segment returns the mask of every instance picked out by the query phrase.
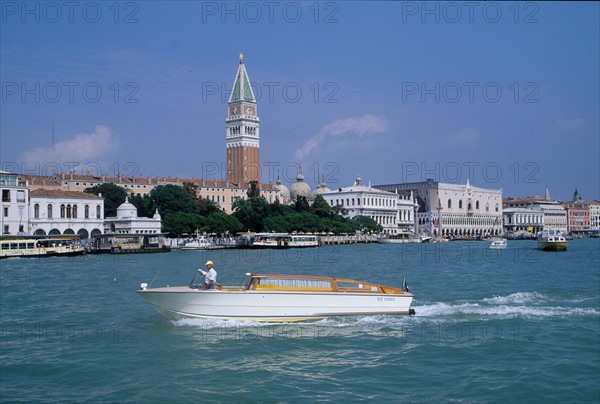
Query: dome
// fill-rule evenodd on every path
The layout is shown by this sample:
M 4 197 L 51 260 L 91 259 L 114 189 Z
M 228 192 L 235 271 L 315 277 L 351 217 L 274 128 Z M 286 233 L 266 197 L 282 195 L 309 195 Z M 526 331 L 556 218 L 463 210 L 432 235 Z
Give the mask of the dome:
M 137 208 L 132 204 L 128 201 L 128 197 L 127 197 L 125 202 L 118 207 L 117 210 L 117 218 L 129 218 L 131 217 L 136 218 L 137 216 Z
M 316 194 L 314 195 L 320 195 L 322 194 L 331 192 L 331 190 L 327 187 L 325 182 L 322 180 L 318 185 L 318 186 L 314 193 Z
M 291 188 L 291 200 L 294 201 L 296 200 L 298 196 L 304 196 L 308 200 L 312 200 L 312 192 L 310 186 L 304 182 L 304 177 L 300 171 L 297 176 L 296 181 Z
M 286 186 L 281 183 L 279 176 L 278 176 L 276 181 L 275 186 L 279 191 L 281 195 L 282 200 L 281 202 L 285 204 L 289 204 L 291 200 L 291 196 L 290 191 Z

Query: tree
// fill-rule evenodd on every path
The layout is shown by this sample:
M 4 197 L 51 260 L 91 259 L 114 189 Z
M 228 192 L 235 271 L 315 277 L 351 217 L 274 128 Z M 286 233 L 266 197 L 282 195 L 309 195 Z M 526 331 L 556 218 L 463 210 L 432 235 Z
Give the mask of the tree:
M 152 198 L 148 194 L 142 195 L 130 193 L 129 197 L 129 201 L 137 208 L 138 216 L 141 217 L 151 217 L 155 214 L 156 206 Z
M 198 229 L 203 227 L 206 223 L 206 218 L 194 213 L 175 212 L 177 213 L 172 212 L 165 215 L 162 221 L 162 231 L 168 234 L 169 237 L 178 237 L 184 234 L 192 234 Z
M 298 212 L 307 212 L 311 209 L 310 208 L 307 198 L 304 196 L 298 195 L 296 199 L 294 209 Z
M 84 192 L 97 195 L 101 195 L 104 199 L 104 217 L 115 217 L 116 215 L 118 206 L 125 202 L 127 196 L 127 192 L 125 189 L 118 186 L 113 183 L 104 183 L 90 188 L 86 188 Z
M 263 230 L 263 217 L 262 212 L 255 210 L 254 206 L 251 200 L 244 200 L 240 198 L 234 201 L 233 206 L 234 211 L 233 216 L 242 224 L 243 228 L 249 230 L 258 232 Z M 266 199 L 264 202 L 266 203 Z
M 221 211 L 219 204 L 207 198 L 204 198 L 198 195 L 199 186 L 192 182 L 187 181 L 183 183 L 183 187 L 185 191 L 192 200 L 196 203 L 197 207 L 197 212 L 204 216 L 208 216 L 212 213 Z
M 209 215 L 206 219 L 206 224 L 200 229 L 204 232 L 211 233 L 223 234 L 228 232 L 233 234 L 242 230 L 243 230 L 242 224 L 238 219 L 223 212 L 214 212 Z
M 159 212 L 163 217 L 170 213 L 197 213 L 198 211 L 196 203 L 190 196 L 183 187 L 175 185 L 159 185 L 150 191 L 150 196 L 154 202 L 159 211 Z
M 260 196 L 260 190 L 258 186 L 258 181 L 254 180 L 249 182 L 249 188 L 247 192 L 248 199 L 256 198 Z
M 381 232 L 384 228 L 373 219 L 366 216 L 355 216 L 352 220 L 355 231 L 360 231 L 364 233 L 369 232 Z
M 323 218 L 331 216 L 331 207 L 327 201 L 320 195 L 317 195 L 314 200 L 311 209 L 312 212 L 318 216 Z

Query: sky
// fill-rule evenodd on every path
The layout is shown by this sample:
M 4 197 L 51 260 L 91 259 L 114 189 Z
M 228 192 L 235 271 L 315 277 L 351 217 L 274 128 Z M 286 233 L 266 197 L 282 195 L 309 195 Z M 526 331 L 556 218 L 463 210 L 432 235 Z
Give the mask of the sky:
M 226 106 L 241 52 L 259 104 L 262 181 L 292 183 L 300 169 L 313 190 L 321 179 L 332 189 L 351 185 L 357 175 L 372 185 L 434 180 L 503 190 L 503 197 L 543 195 L 547 186 L 552 199 L 570 200 L 576 188 L 585 200 L 600 200 L 600 3 L 510 2 L 349 2 L 207 1 L 39 2 L 3 1 L 0 30 L 0 160 L 2 169 L 26 174 L 49 175 L 54 171 L 112 175 L 192 177 L 224 180 Z

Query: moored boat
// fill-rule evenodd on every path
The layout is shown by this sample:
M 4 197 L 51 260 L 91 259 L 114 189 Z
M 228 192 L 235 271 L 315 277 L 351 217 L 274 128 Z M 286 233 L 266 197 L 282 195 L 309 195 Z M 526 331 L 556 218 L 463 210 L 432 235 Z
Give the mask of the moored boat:
M 553 229 L 548 229 L 541 232 L 538 238 L 538 249 L 545 251 L 563 251 L 567 250 L 568 242 L 564 236 L 558 231 Z
M 319 240 L 318 236 L 311 234 L 299 234 L 277 233 L 258 233 L 253 236 L 253 239 L 250 245 L 251 248 L 291 248 L 314 247 L 319 246 Z
M 200 238 L 190 239 L 184 239 L 180 246 L 180 249 L 185 250 L 189 250 L 208 249 L 211 247 L 211 243 L 203 237 L 198 237 Z
M 489 247 L 491 249 L 506 249 L 507 247 L 507 239 L 503 238 L 493 238 Z
M 0 237 L 0 258 L 17 258 L 63 256 L 70 256 L 83 255 L 86 251 L 81 244 L 79 236 L 75 235 L 64 235 L 60 236 L 4 236 Z
M 426 235 L 419 235 L 411 234 L 401 233 L 377 238 L 377 242 L 381 244 L 395 244 L 416 243 L 420 243 L 429 242 L 431 239 L 431 237 Z
M 247 320 L 263 322 L 291 322 L 321 319 L 331 316 L 350 315 L 395 314 L 414 314 L 414 310 L 410 307 L 414 296 L 405 284 L 400 288 L 342 278 L 323 276 L 268 274 L 248 274 L 248 280 L 245 286 L 221 286 L 212 290 L 200 290 L 193 285 L 172 287 L 150 288 L 143 282 L 137 293 L 165 316 L 177 318 L 199 318 Z
M 92 236 L 92 245 L 89 253 L 100 254 L 104 253 L 119 254 L 150 253 L 170 252 L 171 248 L 167 244 L 164 235 L 156 233 L 144 234 L 103 234 Z

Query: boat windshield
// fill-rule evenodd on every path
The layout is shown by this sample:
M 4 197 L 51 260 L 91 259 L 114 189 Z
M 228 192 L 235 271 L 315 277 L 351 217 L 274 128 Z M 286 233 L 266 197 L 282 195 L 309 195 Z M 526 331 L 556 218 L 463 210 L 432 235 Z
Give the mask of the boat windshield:
M 256 285 L 256 289 L 274 289 L 289 290 L 291 289 L 296 290 L 300 289 L 315 290 L 332 290 L 332 280 L 311 279 L 291 278 L 258 278 Z

